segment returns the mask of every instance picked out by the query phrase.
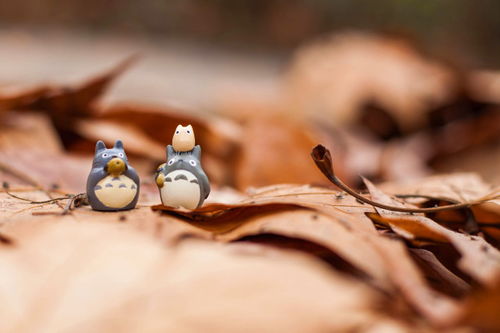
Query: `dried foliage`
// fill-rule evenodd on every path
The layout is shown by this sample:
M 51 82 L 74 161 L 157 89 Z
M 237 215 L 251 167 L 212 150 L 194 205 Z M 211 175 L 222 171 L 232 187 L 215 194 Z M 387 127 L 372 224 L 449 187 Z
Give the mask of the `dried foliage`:
M 407 41 L 357 33 L 325 40 L 299 50 L 284 77 L 283 95 L 276 101 L 250 112 L 244 100 L 203 116 L 173 107 L 124 103 L 106 106 L 98 102 L 109 85 L 136 59 L 132 56 L 108 71 L 73 86 L 0 87 L 0 180 L 4 183 L 0 199 L 0 332 L 51 331 L 298 332 L 367 331 L 374 332 L 499 331 L 500 289 L 500 190 L 475 173 L 449 173 L 421 178 L 457 154 L 474 154 L 499 143 L 498 73 L 459 73 L 449 65 L 423 55 Z M 191 211 L 162 206 L 151 174 L 162 160 L 176 124 L 192 124 L 203 150 L 203 164 L 215 188 L 204 207 Z M 110 213 L 94 212 L 80 201 L 68 212 L 68 201 L 84 189 L 95 139 L 111 142 L 121 137 L 131 160 L 143 179 L 139 205 L 133 211 Z M 339 185 L 368 189 L 357 197 L 332 186 Z M 383 181 L 376 185 L 365 179 L 362 185 L 358 173 Z M 319 142 L 334 149 L 317 151 L 313 147 Z

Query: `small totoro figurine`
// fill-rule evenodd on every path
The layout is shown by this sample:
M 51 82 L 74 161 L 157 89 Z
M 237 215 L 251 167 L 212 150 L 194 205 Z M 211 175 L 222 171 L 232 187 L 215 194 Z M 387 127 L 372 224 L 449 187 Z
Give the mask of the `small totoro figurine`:
M 89 203 L 92 209 L 100 211 L 116 211 L 127 210 L 135 208 L 139 195 L 140 181 L 136 172 L 129 164 L 123 146 L 122 141 L 117 140 L 113 148 L 107 149 L 103 141 L 98 141 L 96 144 L 95 154 L 91 171 L 88 177 L 86 190 Z
M 184 127 L 179 125 L 177 128 L 173 138 L 173 145 L 168 145 L 166 149 L 167 163 L 160 165 L 155 175 L 155 179 L 160 192 L 161 200 L 164 205 L 177 208 L 182 207 L 188 209 L 195 209 L 201 206 L 210 193 L 210 187 L 208 179 L 200 164 L 201 156 L 201 147 L 198 145 L 194 146 L 194 134 L 191 125 Z M 183 142 L 179 151 L 179 142 Z M 182 150 L 192 146 L 191 150 Z
M 195 139 L 194 132 L 191 125 L 186 126 L 178 125 L 172 139 L 172 145 L 173 149 L 177 152 L 187 152 L 192 150 L 195 146 Z

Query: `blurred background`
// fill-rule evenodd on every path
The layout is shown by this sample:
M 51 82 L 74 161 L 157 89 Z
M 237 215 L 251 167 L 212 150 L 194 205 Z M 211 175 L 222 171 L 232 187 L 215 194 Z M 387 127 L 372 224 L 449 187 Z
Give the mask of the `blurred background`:
M 315 144 L 322 143 L 333 149 L 336 171 L 351 185 L 359 185 L 358 175 L 362 174 L 378 181 L 405 181 L 436 173 L 476 171 L 491 183 L 499 183 L 500 134 L 500 3 L 496 1 L 475 2 L 456 0 L 427 2 L 412 0 L 355 1 L 333 0 L 290 1 L 280 0 L 61 1 L 53 0 L 22 0 L 0 2 L 0 111 L 0 144 L 2 177 L 12 182 L 31 182 L 19 175 L 19 167 L 33 160 L 47 159 L 46 167 L 35 165 L 34 177 L 45 186 L 59 186 L 75 192 L 84 186 L 85 176 L 75 176 L 83 160 L 91 158 L 95 140 L 102 139 L 109 143 L 121 137 L 130 156 L 146 179 L 164 158 L 164 150 L 177 123 L 193 123 L 198 141 L 204 147 L 204 164 L 213 183 L 241 190 L 278 183 L 302 183 L 327 184 L 310 160 L 309 153 Z M 49 171 L 53 162 L 67 163 L 68 175 Z
M 110 33 L 136 37 L 161 43 L 169 39 L 182 39 L 201 44 L 249 51 L 254 50 L 286 53 L 315 36 L 344 29 L 358 29 L 393 32 L 417 39 L 432 51 L 460 61 L 481 66 L 499 66 L 499 44 L 500 24 L 498 17 L 500 6 L 497 1 L 483 1 L 478 3 L 462 0 L 447 0 L 428 2 L 413 0 L 400 1 L 394 0 L 371 1 L 315 0 L 269 0 L 242 0 L 238 1 L 216 0 L 85 1 L 31 0 L 17 1 L 4 1 L 0 6 L 0 18 L 3 28 L 47 28 L 66 31 L 77 30 L 91 34 Z

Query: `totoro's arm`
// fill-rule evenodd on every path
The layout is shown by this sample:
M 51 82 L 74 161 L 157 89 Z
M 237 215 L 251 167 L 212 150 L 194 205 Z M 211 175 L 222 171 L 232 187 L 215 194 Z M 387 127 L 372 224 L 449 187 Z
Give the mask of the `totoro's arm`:
M 195 155 L 200 162 L 200 166 L 199 169 L 200 177 L 199 177 L 201 182 L 200 186 L 203 191 L 204 196 L 205 200 L 208 196 L 211 190 L 208 178 L 205 173 L 203 169 L 201 167 L 201 149 L 200 145 L 196 145 L 192 150 L 194 157 Z
M 131 179 L 138 185 L 140 184 L 140 180 L 138 175 L 134 168 L 129 165 L 127 165 L 127 169 L 124 174 Z
M 155 182 L 156 182 L 158 187 L 161 188 L 163 187 L 165 179 L 164 178 L 164 168 L 166 164 L 167 163 L 162 163 L 157 169 L 154 176 Z
M 202 184 L 203 188 L 205 196 L 205 200 L 209 195 L 211 190 L 209 182 L 207 177 L 204 173 L 203 175 L 205 176 L 201 178 L 203 185 Z
M 93 192 L 95 187 L 100 180 L 107 176 L 107 172 L 101 167 L 97 167 L 99 168 L 93 168 L 90 173 L 88 177 L 87 186 L 87 192 Z

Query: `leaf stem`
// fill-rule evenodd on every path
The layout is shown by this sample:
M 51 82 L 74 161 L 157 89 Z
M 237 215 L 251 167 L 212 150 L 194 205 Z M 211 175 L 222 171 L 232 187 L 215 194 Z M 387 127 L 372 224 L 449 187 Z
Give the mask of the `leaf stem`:
M 318 145 L 312 150 L 311 154 L 312 158 L 322 173 L 335 185 L 360 201 L 376 207 L 392 211 L 411 213 L 430 213 L 442 211 L 462 209 L 470 208 L 473 205 L 479 204 L 489 200 L 480 200 L 476 201 L 459 203 L 436 207 L 422 208 L 413 208 L 392 206 L 374 201 L 358 193 L 338 178 L 334 173 L 330 151 L 322 145 Z

